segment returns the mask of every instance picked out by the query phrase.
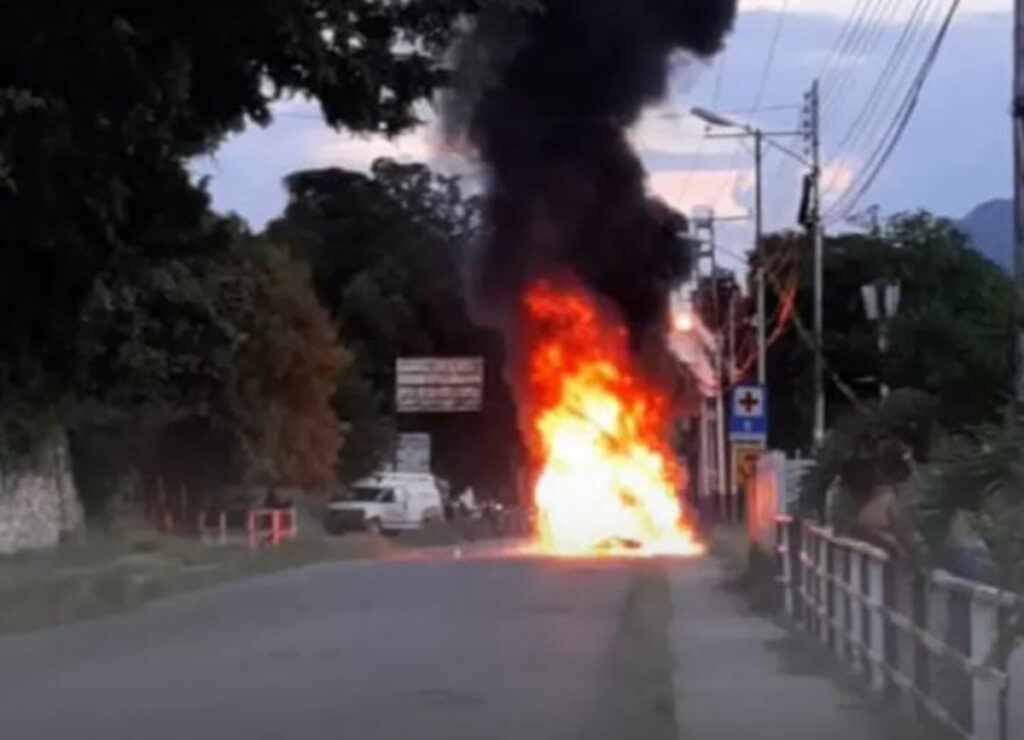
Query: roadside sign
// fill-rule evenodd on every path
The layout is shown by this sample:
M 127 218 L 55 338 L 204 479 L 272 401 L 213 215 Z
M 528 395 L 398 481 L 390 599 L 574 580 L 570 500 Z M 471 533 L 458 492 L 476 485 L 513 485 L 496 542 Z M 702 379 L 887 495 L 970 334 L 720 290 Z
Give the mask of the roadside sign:
M 767 402 L 766 389 L 759 385 L 740 385 L 733 389 L 730 396 L 729 433 L 730 440 L 737 441 L 755 442 L 763 444 L 767 438 Z
M 396 472 L 421 473 L 429 473 L 431 468 L 431 436 L 426 433 L 402 433 L 398 435 L 395 456 L 395 468 Z
M 399 413 L 459 413 L 480 411 L 482 405 L 484 374 L 484 359 L 477 357 L 456 358 L 427 357 L 423 358 L 397 358 L 396 363 L 396 408 Z
M 757 464 L 758 460 L 765 451 L 765 446 L 761 443 L 748 443 L 732 442 L 732 475 L 733 489 L 741 492 L 745 490 L 748 482 L 756 476 Z

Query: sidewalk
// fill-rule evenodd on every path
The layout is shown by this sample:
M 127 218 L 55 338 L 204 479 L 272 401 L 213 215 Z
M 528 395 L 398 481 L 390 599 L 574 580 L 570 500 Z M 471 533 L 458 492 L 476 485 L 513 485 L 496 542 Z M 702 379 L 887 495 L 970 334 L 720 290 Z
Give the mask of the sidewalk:
M 811 649 L 808 644 L 768 618 L 754 614 L 741 595 L 730 593 L 723 586 L 728 573 L 716 557 L 670 566 L 669 571 L 673 618 L 668 630 L 675 666 L 675 714 L 680 740 L 884 740 L 888 738 L 911 739 L 906 727 L 896 728 L 869 696 L 844 687 L 830 673 L 832 666 L 828 656 Z

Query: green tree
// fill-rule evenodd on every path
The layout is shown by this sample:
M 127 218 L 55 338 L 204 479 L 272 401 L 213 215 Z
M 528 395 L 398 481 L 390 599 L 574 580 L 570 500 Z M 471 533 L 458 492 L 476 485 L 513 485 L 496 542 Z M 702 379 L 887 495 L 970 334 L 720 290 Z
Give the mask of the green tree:
M 517 448 L 515 407 L 502 374 L 505 359 L 502 339 L 496 332 L 479 327 L 469 316 L 465 288 L 471 247 L 479 222 L 477 200 L 463 196 L 458 179 L 435 175 L 424 165 L 379 160 L 370 175 L 334 169 L 299 172 L 286 179 L 290 197 L 284 216 L 269 227 L 271 238 L 286 243 L 311 264 L 317 292 L 334 317 L 342 340 L 354 353 L 359 376 L 371 384 L 377 400 L 375 411 L 362 406 L 363 423 L 394 419 L 395 429 L 432 433 L 438 471 L 459 485 L 469 483 L 491 491 L 512 491 L 511 453 Z M 464 355 L 485 357 L 486 368 L 484 409 L 481 414 L 396 419 L 393 404 L 395 359 L 404 355 Z M 361 461 L 348 458 L 341 463 L 346 470 L 359 470 Z M 359 435 L 360 420 L 342 413 L 343 419 L 353 424 L 353 434 Z M 341 389 L 339 399 L 351 394 Z
M 77 396 L 82 399 L 72 431 L 74 457 L 87 502 L 97 511 L 112 489 L 111 483 L 131 466 L 158 473 L 176 484 L 208 491 L 239 477 L 260 484 L 320 487 L 331 483 L 342 435 L 332 405 L 338 376 L 349 363 L 349 356 L 338 347 L 335 330 L 310 285 L 307 266 L 293 261 L 281 247 L 239 233 L 228 248 L 215 255 L 155 258 L 135 255 L 99 277 L 83 318 Z
M 923 213 L 897 215 L 876 231 L 830 237 L 825 243 L 825 325 L 824 350 L 829 369 L 826 382 L 830 427 L 855 410 L 848 393 L 863 400 L 877 397 L 879 380 L 892 387 L 921 391 L 937 401 L 937 421 L 951 430 L 984 421 L 997 414 L 1009 382 L 1009 330 L 1010 284 L 997 266 L 971 248 L 964 236 L 948 221 Z M 812 405 L 812 351 L 796 325 L 813 326 L 812 275 L 806 240 L 799 235 L 777 235 L 767 241 L 768 259 L 783 254 L 799 258 L 797 317 L 768 354 L 772 446 L 783 449 L 809 449 Z M 883 359 L 878 350 L 877 327 L 866 319 L 860 287 L 880 279 L 900 280 L 903 298 L 897 316 L 889 322 L 889 350 Z M 778 284 L 769 296 L 770 309 L 778 303 Z M 833 382 L 833 373 L 840 378 L 843 388 Z
M 191 239 L 208 217 L 206 196 L 186 172 L 188 159 L 213 148 L 229 132 L 249 121 L 262 125 L 270 121 L 272 101 L 298 94 L 317 99 L 328 124 L 353 130 L 394 134 L 416 123 L 413 106 L 444 80 L 440 51 L 448 45 L 459 17 L 478 8 L 475 0 L 438 0 L 427 3 L 378 3 L 355 0 L 256 1 L 247 3 L 155 0 L 143 3 L 57 1 L 46 3 L 5 3 L 0 31 L 0 243 L 0 298 L 6 310 L 0 333 L 0 397 L 18 397 L 20 406 L 4 416 L 4 440 L 31 446 L 32 419 L 58 416 L 77 365 L 81 312 L 97 279 L 123 251 L 175 252 L 197 249 Z M 204 238 L 228 238 L 211 230 Z

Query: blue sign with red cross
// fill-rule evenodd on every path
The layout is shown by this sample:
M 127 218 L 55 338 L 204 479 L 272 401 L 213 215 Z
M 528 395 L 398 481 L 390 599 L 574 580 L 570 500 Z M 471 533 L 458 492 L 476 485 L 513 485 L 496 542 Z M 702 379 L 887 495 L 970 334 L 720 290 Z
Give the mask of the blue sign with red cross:
M 765 442 L 767 437 L 767 390 L 761 385 L 741 385 L 735 387 L 730 393 L 729 414 L 729 438 L 735 441 Z

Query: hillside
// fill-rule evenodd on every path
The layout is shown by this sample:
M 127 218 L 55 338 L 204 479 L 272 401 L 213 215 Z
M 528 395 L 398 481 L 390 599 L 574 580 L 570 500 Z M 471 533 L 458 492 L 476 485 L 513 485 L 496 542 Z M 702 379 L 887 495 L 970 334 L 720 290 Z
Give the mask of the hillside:
M 1013 202 L 1009 199 L 993 199 L 976 207 L 959 222 L 960 226 L 969 237 L 976 249 L 999 265 L 1008 272 L 1012 271 L 1014 230 L 1013 225 Z

